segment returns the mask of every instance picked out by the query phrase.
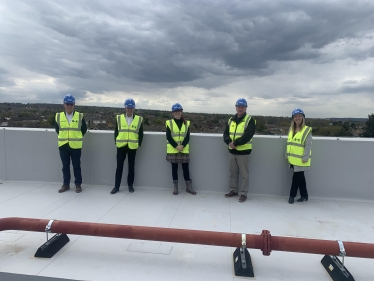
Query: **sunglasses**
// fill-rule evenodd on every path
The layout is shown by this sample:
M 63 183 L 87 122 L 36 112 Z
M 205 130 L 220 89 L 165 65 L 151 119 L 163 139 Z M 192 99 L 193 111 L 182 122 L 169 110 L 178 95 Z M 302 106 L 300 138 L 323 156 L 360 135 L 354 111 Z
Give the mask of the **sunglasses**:
M 66 103 L 64 104 L 67 106 L 74 106 L 74 104 Z

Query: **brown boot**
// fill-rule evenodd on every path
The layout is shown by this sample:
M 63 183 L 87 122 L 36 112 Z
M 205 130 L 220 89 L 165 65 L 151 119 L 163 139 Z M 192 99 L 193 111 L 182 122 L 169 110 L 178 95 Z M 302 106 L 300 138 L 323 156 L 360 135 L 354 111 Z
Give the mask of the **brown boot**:
M 76 193 L 78 193 L 82 192 L 82 188 L 81 185 L 76 185 Z
M 239 203 L 240 201 L 241 203 L 246 201 L 247 197 L 246 195 L 241 195 L 239 199 Z
M 193 195 L 196 195 L 196 193 L 192 188 L 192 180 L 188 180 L 187 182 L 186 180 L 186 192 L 187 192 Z
M 178 195 L 178 180 L 174 180 L 173 182 L 174 186 L 173 195 Z
M 64 185 L 61 187 L 62 188 L 57 191 L 60 193 L 62 193 L 70 189 L 69 185 Z

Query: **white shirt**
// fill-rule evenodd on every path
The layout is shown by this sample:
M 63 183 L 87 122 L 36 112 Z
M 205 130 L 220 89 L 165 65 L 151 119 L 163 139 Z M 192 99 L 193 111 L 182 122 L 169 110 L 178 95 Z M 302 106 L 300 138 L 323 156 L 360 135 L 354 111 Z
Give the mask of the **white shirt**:
M 126 117 L 127 125 L 130 126 L 133 120 L 133 116 L 130 116 L 130 117 L 126 115 Z
M 65 111 L 66 117 L 67 119 L 69 124 L 70 124 L 74 114 L 74 110 L 71 114 L 69 114 L 66 112 Z

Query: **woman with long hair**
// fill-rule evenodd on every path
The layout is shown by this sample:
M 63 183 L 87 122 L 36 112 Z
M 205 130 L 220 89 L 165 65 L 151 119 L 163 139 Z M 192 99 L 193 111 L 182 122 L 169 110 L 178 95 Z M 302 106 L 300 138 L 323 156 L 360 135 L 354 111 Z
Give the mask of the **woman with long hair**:
M 293 170 L 294 171 L 293 175 L 292 182 L 289 199 L 289 204 L 293 204 L 299 188 L 301 197 L 297 201 L 299 202 L 308 201 L 308 194 L 306 186 L 306 182 L 304 172 L 310 168 L 311 160 L 312 131 L 312 128 L 305 125 L 305 114 L 300 108 L 296 108 L 292 113 L 292 120 L 290 128 L 288 135 L 286 155 L 288 162 Z
M 184 179 L 186 183 L 186 192 L 195 195 L 196 193 L 192 188 L 192 181 L 190 177 L 189 168 L 189 160 L 190 162 L 189 153 L 190 125 L 190 121 L 185 120 L 183 116 L 183 107 L 178 103 L 172 104 L 172 111 L 173 119 L 167 120 L 166 123 L 166 128 L 167 150 L 166 160 L 171 163 L 172 169 L 172 175 L 174 187 L 173 194 L 176 195 L 178 194 L 178 164 L 181 163 L 182 165 Z

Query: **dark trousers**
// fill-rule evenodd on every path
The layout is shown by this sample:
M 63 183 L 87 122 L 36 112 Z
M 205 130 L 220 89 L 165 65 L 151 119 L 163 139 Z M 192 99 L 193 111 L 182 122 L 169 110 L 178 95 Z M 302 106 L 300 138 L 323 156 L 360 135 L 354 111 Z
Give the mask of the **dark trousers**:
M 125 147 L 117 148 L 117 155 L 116 157 L 117 161 L 117 165 L 115 177 L 115 188 L 119 189 L 121 183 L 123 171 L 124 162 L 126 158 L 126 154 L 128 154 L 128 173 L 127 182 L 128 186 L 133 186 L 135 174 L 135 163 L 136 149 L 129 149 L 127 145 Z
M 300 193 L 301 197 L 306 197 L 308 196 L 308 192 L 307 192 L 305 176 L 303 171 L 299 172 L 294 172 L 293 175 L 291 188 L 290 193 L 290 197 L 296 197 L 298 189 L 300 189 Z
M 70 144 L 66 144 L 60 147 L 59 148 L 59 152 L 63 167 L 62 166 L 63 178 L 63 184 L 65 185 L 69 185 L 70 183 L 71 178 L 70 169 L 70 158 L 72 163 L 74 173 L 75 181 L 74 180 L 75 185 L 82 185 L 81 164 L 80 160 L 81 156 L 81 149 L 73 149 L 68 145 Z
M 190 180 L 189 167 L 189 163 L 182 163 L 182 165 L 184 180 L 186 181 Z M 172 167 L 172 176 L 174 181 L 177 180 L 178 180 L 178 163 L 171 163 Z

